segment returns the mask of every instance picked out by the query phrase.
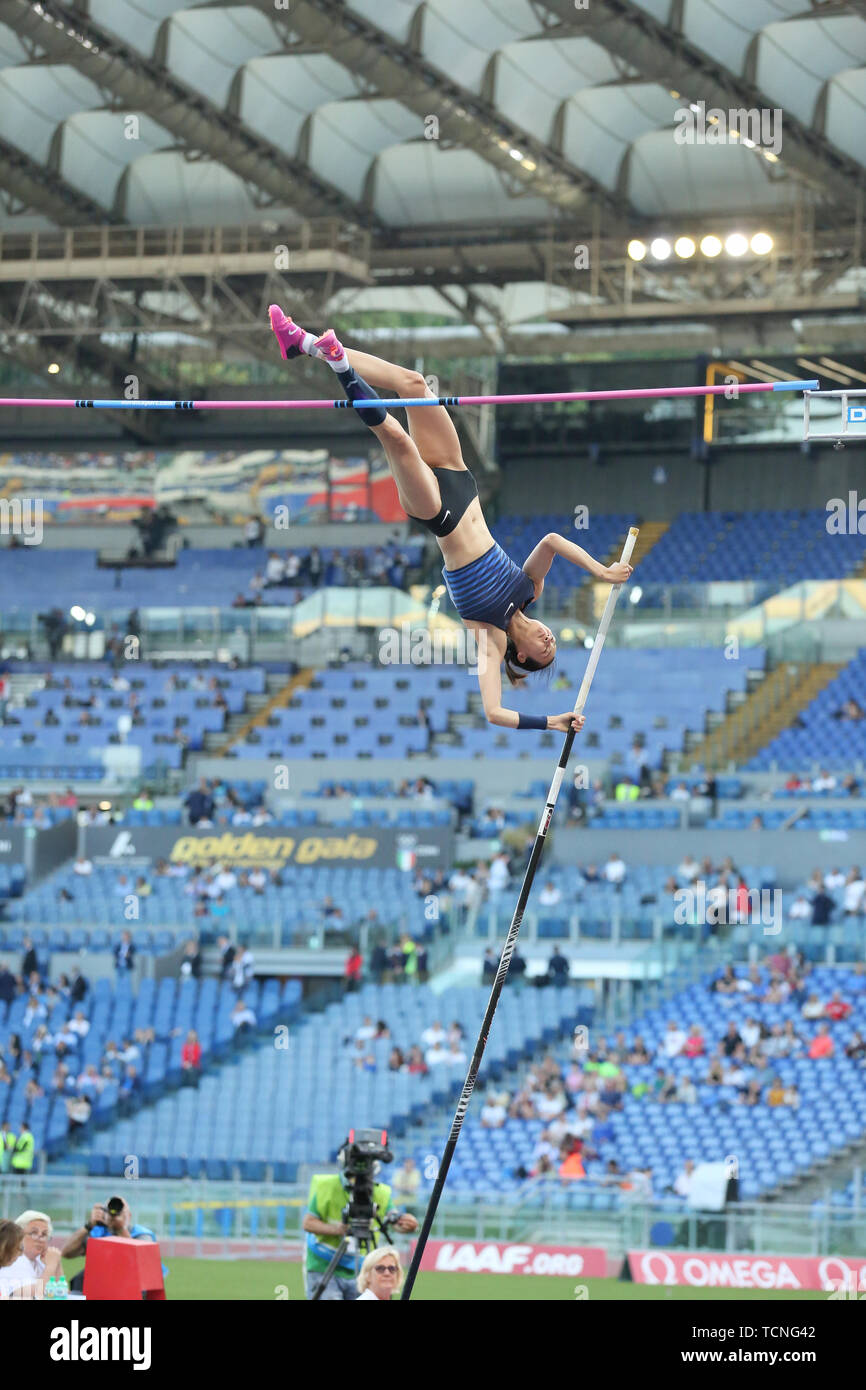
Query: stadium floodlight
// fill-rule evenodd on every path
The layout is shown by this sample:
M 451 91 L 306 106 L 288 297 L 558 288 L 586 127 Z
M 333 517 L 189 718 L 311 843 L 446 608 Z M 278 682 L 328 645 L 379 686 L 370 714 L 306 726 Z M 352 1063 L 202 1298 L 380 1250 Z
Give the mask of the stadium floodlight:
M 752 252 L 758 255 L 766 255 L 770 253 L 774 246 L 774 240 L 768 233 L 757 233 L 752 236 L 750 244 Z
M 85 615 L 84 620 L 86 625 L 90 627 L 94 625 L 96 620 L 93 612 L 88 611 Z
M 642 588 L 636 585 L 629 591 L 629 600 L 632 605 L 636 605 L 641 601 L 643 594 Z
M 521 161 L 525 158 L 523 152 L 515 148 L 511 148 L 509 151 L 510 156 L 516 161 Z
M 722 244 L 719 238 L 713 235 L 705 235 L 700 242 L 700 249 L 702 254 L 710 258 L 714 258 L 720 254 L 722 250 Z
M 696 244 L 690 237 L 682 236 L 676 239 L 674 246 L 674 250 L 677 256 L 684 259 L 692 257 L 695 253 L 696 249 Z
M 584 648 L 589 649 L 593 648 L 594 642 L 594 638 L 591 634 L 584 637 L 583 644 Z
M 725 242 L 725 249 L 728 255 L 735 257 L 739 257 L 745 254 L 749 248 L 749 244 L 745 236 L 739 233 L 734 233 L 727 238 Z
M 644 242 L 637 239 L 633 239 L 628 243 L 627 252 L 629 258 L 635 261 L 640 261 L 644 259 L 647 253 L 647 248 Z
M 74 605 L 69 609 L 70 616 L 74 621 L 79 622 L 84 620 L 85 616 L 85 609 L 79 605 Z
M 60 365 L 56 362 L 51 362 L 47 367 L 47 373 L 54 375 L 59 373 L 61 369 Z
M 664 261 L 668 259 L 671 253 L 671 244 L 665 239 L 660 237 L 654 239 L 651 244 L 650 248 L 652 256 L 657 260 Z

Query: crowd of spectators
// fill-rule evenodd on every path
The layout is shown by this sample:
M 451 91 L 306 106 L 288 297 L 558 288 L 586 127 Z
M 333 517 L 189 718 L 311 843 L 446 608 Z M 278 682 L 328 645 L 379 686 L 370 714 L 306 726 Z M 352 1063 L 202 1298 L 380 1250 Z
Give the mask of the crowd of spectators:
M 404 1049 L 393 1043 L 389 1025 L 384 1019 L 375 1020 L 368 1014 L 353 1035 L 344 1039 L 344 1044 L 350 1049 L 355 1070 L 372 1073 L 382 1071 L 415 1075 L 427 1075 L 437 1070 L 445 1074 L 464 1075 L 468 1064 L 464 1029 L 456 1019 L 446 1028 L 441 1020 L 435 1020 L 421 1034 L 417 1041 Z
M 42 978 L 32 946 L 26 943 L 21 973 L 16 976 L 6 966 L 0 966 L 0 1002 L 10 1003 L 23 994 L 27 1001 L 23 1017 L 23 1032 L 30 1035 L 29 1046 L 25 1046 L 21 1034 L 12 1033 L 0 1051 L 0 1085 L 12 1086 L 17 1080 L 26 1079 L 25 1096 L 28 1103 L 40 1097 L 61 1095 L 65 1103 L 71 1133 L 87 1126 L 93 1108 L 109 1082 L 118 1082 L 120 1113 L 130 1112 L 139 1102 L 148 1049 L 155 1039 L 152 1028 L 136 1029 L 131 1037 L 106 1040 L 99 1063 L 83 1064 L 81 1057 L 83 1043 L 91 1028 L 84 1005 L 91 987 L 82 974 L 60 975 L 55 985 Z M 46 1088 L 39 1079 L 45 1054 L 52 1056 L 56 1065 Z M 62 1003 L 73 1005 L 71 1018 L 61 1022 L 57 1010 Z
M 391 540 L 384 546 L 377 546 L 369 556 L 363 549 L 335 549 L 326 557 L 316 545 L 303 555 L 291 550 L 269 552 L 264 569 L 255 571 L 244 591 L 239 591 L 232 603 L 233 607 L 255 607 L 263 604 L 265 590 L 291 590 L 288 600 L 290 606 L 300 601 L 309 591 L 328 586 L 345 587 L 376 587 L 388 586 L 403 590 L 406 584 L 409 565 L 409 557 L 396 541 Z
M 851 1017 L 852 1005 L 844 996 L 866 992 L 866 972 L 861 964 L 846 976 L 846 987 L 823 999 L 809 987 L 809 963 L 787 955 L 768 958 L 763 967 L 754 965 L 741 976 L 728 964 L 708 986 L 717 998 L 746 999 L 757 1004 L 797 1003 L 802 1022 L 767 1023 L 750 1014 L 741 1023 L 732 1019 L 720 1037 L 707 1039 L 701 1026 L 670 1020 L 654 1053 L 639 1034 L 628 1041 L 623 1031 L 589 1049 L 578 1035 L 570 1058 L 564 1065 L 550 1055 L 530 1068 L 516 1091 L 488 1090 L 481 1114 L 481 1125 L 489 1129 L 501 1128 L 508 1119 L 544 1121 L 530 1168 L 519 1171 L 519 1176 L 566 1182 L 586 1175 L 585 1162 L 602 1158 L 615 1137 L 610 1117 L 623 1111 L 628 1096 L 654 1104 L 697 1105 L 701 1086 L 730 1087 L 737 1095 L 720 1099 L 720 1104 L 798 1108 L 801 1100 L 796 1085 L 778 1076 L 777 1061 L 793 1056 L 818 1062 L 842 1051 L 847 1058 L 866 1066 L 866 1040 L 859 1031 L 838 1030 Z M 644 1190 L 641 1173 L 623 1175 L 608 1166 L 607 1178 L 621 1187 Z M 675 1058 L 702 1059 L 707 1068 L 698 1078 L 670 1065 Z M 653 1078 L 636 1077 L 632 1069 L 654 1067 Z

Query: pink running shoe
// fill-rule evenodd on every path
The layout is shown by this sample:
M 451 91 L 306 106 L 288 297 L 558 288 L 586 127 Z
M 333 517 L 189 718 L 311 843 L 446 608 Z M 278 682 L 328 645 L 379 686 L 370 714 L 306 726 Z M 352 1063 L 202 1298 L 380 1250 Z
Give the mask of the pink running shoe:
M 269 306 L 270 325 L 278 341 L 282 357 L 286 359 L 302 354 L 304 339 L 309 336 L 287 316 L 278 305 L 273 304 Z
M 328 329 L 324 335 L 316 340 L 311 350 L 311 355 L 317 355 L 339 370 L 349 366 L 345 350 L 339 341 L 333 329 Z

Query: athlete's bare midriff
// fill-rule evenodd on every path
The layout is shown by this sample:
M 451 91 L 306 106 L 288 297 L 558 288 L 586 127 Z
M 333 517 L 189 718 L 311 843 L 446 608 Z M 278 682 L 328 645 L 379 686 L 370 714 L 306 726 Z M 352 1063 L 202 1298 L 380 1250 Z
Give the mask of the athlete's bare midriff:
M 467 508 L 453 532 L 446 536 L 437 538 L 443 557 L 446 569 L 451 570 L 459 569 L 471 563 L 487 552 L 495 542 L 487 526 L 479 497 L 475 497 Z

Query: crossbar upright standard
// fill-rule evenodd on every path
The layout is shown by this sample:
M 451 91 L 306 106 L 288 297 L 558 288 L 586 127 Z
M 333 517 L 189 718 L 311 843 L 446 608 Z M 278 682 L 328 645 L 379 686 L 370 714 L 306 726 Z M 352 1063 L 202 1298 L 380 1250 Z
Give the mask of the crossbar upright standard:
M 547 796 L 515 909 L 475 1048 L 453 1121 L 401 1295 L 402 1301 L 410 1298 L 472 1095 L 495 1014 L 516 944 L 519 931 L 567 766 L 576 731 L 569 727 Z M 575 717 L 583 712 L 621 587 L 612 586 L 608 595 L 574 708 Z M 630 528 L 622 551 L 621 562 L 628 563 L 638 535 L 638 528 Z

